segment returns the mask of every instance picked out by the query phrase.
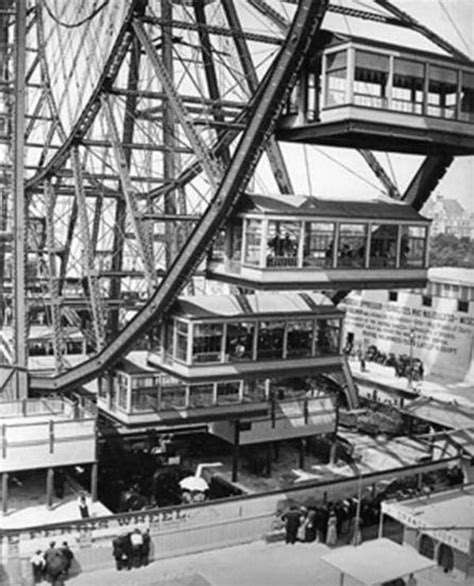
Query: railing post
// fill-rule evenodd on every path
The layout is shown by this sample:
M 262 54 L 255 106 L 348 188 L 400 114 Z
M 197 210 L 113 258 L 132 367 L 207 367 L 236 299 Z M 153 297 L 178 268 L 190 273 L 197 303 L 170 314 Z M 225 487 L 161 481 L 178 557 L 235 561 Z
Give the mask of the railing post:
M 49 424 L 49 452 L 50 454 L 54 453 L 54 421 L 50 419 Z
M 8 509 L 8 473 L 2 473 L 1 477 L 2 493 L 2 514 L 4 515 L 7 513 Z
M 91 468 L 91 496 L 92 502 L 97 502 L 98 498 L 98 462 L 93 462 Z
M 52 468 L 48 468 L 47 471 L 46 481 L 47 503 L 47 509 L 51 509 L 53 505 L 53 498 L 54 476 L 54 469 Z
M 6 424 L 2 424 L 1 431 L 1 437 L 2 455 L 2 459 L 6 459 L 7 455 L 7 445 Z

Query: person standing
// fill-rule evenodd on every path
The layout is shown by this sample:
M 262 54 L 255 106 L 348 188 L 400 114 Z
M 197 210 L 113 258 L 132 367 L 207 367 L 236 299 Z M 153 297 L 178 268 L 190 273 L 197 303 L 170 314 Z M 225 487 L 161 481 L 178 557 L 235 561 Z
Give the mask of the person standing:
M 337 532 L 337 518 L 335 512 L 332 510 L 329 516 L 327 533 L 326 540 L 326 544 L 330 546 L 336 546 L 338 537 Z
M 33 556 L 31 557 L 30 562 L 32 567 L 34 583 L 36 584 L 41 582 L 43 578 L 44 571 L 45 565 L 45 560 L 42 554 L 42 550 L 37 550 Z
M 131 560 L 132 566 L 136 568 L 140 567 L 141 563 L 141 551 L 143 544 L 143 537 L 139 529 L 137 528 L 130 534 L 131 554 Z
M 81 494 L 78 501 L 79 511 L 81 518 L 89 518 L 90 516 L 88 503 L 85 494 Z
M 315 507 L 310 507 L 307 513 L 305 529 L 305 542 L 315 542 L 317 533 L 316 522 L 316 518 L 317 516 Z
M 63 542 L 62 546 L 60 550 L 63 555 L 65 559 L 65 577 L 68 577 L 70 568 L 72 563 L 73 558 L 74 560 L 74 555 L 70 548 L 69 547 L 67 541 Z
M 282 515 L 282 519 L 285 523 L 286 536 L 286 540 L 285 540 L 287 544 L 294 544 L 297 539 L 297 534 L 300 523 L 300 512 L 296 506 L 292 505 L 288 511 Z
M 143 539 L 143 543 L 141 547 L 141 566 L 147 566 L 149 562 L 151 540 L 150 535 L 148 527 L 143 533 L 142 537 Z

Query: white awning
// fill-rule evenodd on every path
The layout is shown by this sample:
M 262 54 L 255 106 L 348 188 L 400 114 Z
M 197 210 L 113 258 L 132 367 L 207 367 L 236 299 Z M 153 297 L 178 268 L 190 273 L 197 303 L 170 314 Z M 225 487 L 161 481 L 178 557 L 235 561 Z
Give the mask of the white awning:
M 345 575 L 349 575 L 362 584 L 368 586 L 376 586 L 395 579 L 430 568 L 437 564 L 433 561 L 423 556 L 410 546 L 400 545 L 386 538 L 368 541 L 358 546 L 348 546 L 340 548 L 333 552 L 322 557 L 321 559 L 338 570 Z

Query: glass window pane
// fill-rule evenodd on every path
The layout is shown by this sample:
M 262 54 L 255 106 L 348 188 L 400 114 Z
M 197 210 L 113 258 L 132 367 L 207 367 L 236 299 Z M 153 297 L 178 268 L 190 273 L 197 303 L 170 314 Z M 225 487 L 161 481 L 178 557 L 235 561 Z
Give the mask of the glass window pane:
M 164 410 L 171 409 L 184 409 L 186 406 L 186 390 L 185 386 L 181 384 L 182 385 L 170 386 L 165 386 L 161 388 L 161 393 L 160 409 Z
M 388 80 L 389 64 L 389 57 L 385 55 L 380 55 L 375 53 L 356 50 L 354 81 L 354 103 L 362 106 L 376 108 L 386 108 L 386 88 Z
M 396 266 L 398 235 L 398 225 L 372 225 L 370 249 L 369 267 L 374 269 L 381 268 L 392 268 Z
M 347 50 L 335 52 L 326 54 L 326 67 L 327 71 L 339 70 L 345 68 L 347 65 Z
M 188 323 L 185 322 L 175 321 L 176 341 L 175 359 L 183 361 L 187 361 L 187 352 L 188 334 L 189 330 Z
M 424 64 L 403 59 L 394 58 L 394 72 L 392 84 L 392 98 L 391 105 L 392 109 L 402 112 L 417 114 L 422 114 L 423 110 L 424 69 Z
M 244 261 L 245 263 L 258 266 L 260 263 L 260 254 L 262 239 L 262 222 L 259 220 L 245 220 L 245 242 Z
M 132 411 L 152 411 L 160 407 L 157 405 L 158 397 L 158 389 L 151 391 L 132 391 Z
M 457 95 L 457 78 L 458 72 L 450 69 L 434 66 L 430 66 L 429 71 L 429 84 L 427 112 L 429 116 L 433 116 L 450 119 L 455 118 L 456 113 Z
M 266 379 L 258 379 L 256 380 L 250 380 L 244 383 L 243 395 L 244 401 L 253 402 L 261 402 L 266 400 Z
M 207 384 L 191 385 L 189 387 L 189 408 L 209 407 L 214 404 L 214 386 L 211 382 Z
M 318 319 L 316 323 L 317 330 L 316 337 L 316 354 L 317 356 L 339 353 L 339 343 L 341 328 L 341 320 L 335 319 Z
M 276 359 L 283 358 L 283 348 L 284 326 L 284 322 L 269 322 L 262 322 L 259 324 L 259 328 L 257 352 L 257 358 L 260 360 Z
M 267 267 L 297 267 L 297 256 L 299 243 L 301 236 L 301 226 L 299 222 L 273 221 L 268 222 L 267 247 Z
M 231 234 L 230 243 L 231 248 L 230 253 L 230 257 L 232 261 L 241 262 L 242 246 L 243 222 L 240 220 L 230 225 Z
M 291 321 L 287 322 L 287 358 L 299 358 L 311 356 L 313 335 L 313 320 L 299 320 L 297 321 Z
M 462 81 L 460 101 L 460 119 L 466 121 L 470 122 L 474 122 L 474 74 L 462 72 Z
M 293 399 L 304 399 L 307 395 L 309 389 L 305 379 L 301 377 L 294 377 L 290 378 L 274 378 L 270 379 L 270 396 L 274 399 L 279 401 Z
M 400 267 L 425 267 L 425 262 L 426 240 L 427 229 L 422 226 L 402 226 L 401 246 L 400 255 Z
M 365 267 L 365 255 L 367 236 L 367 225 L 363 224 L 340 224 L 337 267 Z
M 253 346 L 255 327 L 255 323 L 250 322 L 248 323 L 228 323 L 227 326 L 226 351 L 226 361 L 239 361 L 252 360 L 253 354 Z
M 305 222 L 305 237 L 303 253 L 303 266 L 328 267 L 332 267 L 333 261 L 333 249 L 334 243 L 335 223 L 331 222 Z
M 221 350 L 223 338 L 223 324 L 217 323 L 219 324 L 204 323 L 206 324 L 194 324 L 193 331 L 192 363 L 217 362 L 221 362 Z
M 347 103 L 346 102 L 347 74 L 346 68 L 329 72 L 326 73 L 326 96 L 325 103 L 327 107 L 333 107 Z
M 217 383 L 217 402 L 219 405 L 232 403 L 236 403 L 240 402 L 240 381 L 232 381 L 230 382 L 225 382 Z

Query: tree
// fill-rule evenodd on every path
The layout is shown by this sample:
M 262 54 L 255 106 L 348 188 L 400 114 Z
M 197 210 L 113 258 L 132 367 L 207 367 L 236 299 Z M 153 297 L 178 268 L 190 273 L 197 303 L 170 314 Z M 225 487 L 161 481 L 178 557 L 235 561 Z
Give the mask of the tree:
M 450 234 L 439 234 L 430 239 L 429 246 L 429 250 L 430 266 L 435 267 L 449 266 L 454 267 L 474 268 L 474 241 L 466 237 L 460 237 Z

